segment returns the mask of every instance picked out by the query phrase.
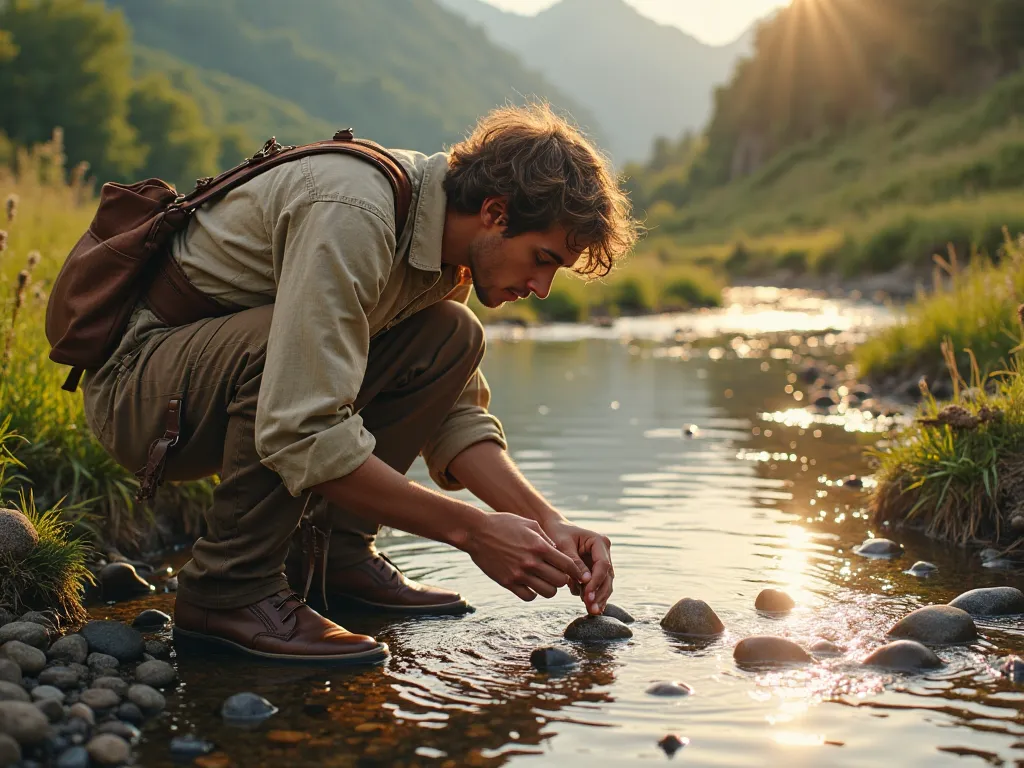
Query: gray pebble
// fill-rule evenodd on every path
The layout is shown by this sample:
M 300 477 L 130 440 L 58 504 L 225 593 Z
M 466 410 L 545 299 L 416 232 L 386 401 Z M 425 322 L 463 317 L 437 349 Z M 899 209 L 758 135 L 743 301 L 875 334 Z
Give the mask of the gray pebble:
M 795 643 L 784 638 L 771 636 L 755 636 L 742 639 L 734 649 L 734 659 L 740 664 L 763 665 L 798 663 L 806 663 L 813 660 L 805 650 Z
M 0 766 L 11 766 L 19 762 L 22 756 L 21 748 L 18 742 L 11 736 L 4 733 L 0 733 Z
M 0 684 L 0 701 L 12 701 L 29 702 L 31 697 L 20 684 L 3 681 Z
M 121 697 L 113 690 L 106 688 L 89 688 L 81 694 L 80 700 L 95 711 L 109 710 L 117 706 L 121 702 Z
M 94 679 L 91 686 L 93 688 L 108 689 L 114 691 L 118 696 L 123 698 L 127 694 L 129 687 L 129 683 L 119 677 L 109 676 L 102 676 Z
M 550 669 L 566 668 L 576 665 L 576 659 L 570 654 L 563 649 L 551 646 L 534 649 L 530 657 L 531 664 L 535 669 L 543 671 Z
M 634 623 L 635 621 L 634 617 L 624 609 L 614 604 L 608 603 L 601 615 L 616 619 L 626 624 Z
M 900 640 L 888 644 L 873 651 L 862 663 L 866 666 L 874 666 L 892 670 L 912 672 L 924 669 L 940 668 L 944 664 L 935 653 L 925 646 L 918 642 L 910 640 Z
M 75 634 L 70 634 L 56 640 L 50 648 L 48 654 L 50 657 L 80 664 L 85 662 L 88 656 L 88 645 L 85 639 L 81 635 Z
M 180 736 L 171 738 L 170 747 L 171 754 L 177 757 L 185 757 L 192 758 L 208 754 L 215 749 L 215 745 L 194 736 Z
M 130 687 L 127 695 L 129 700 L 137 705 L 145 712 L 157 712 L 163 710 L 166 705 L 166 700 L 162 694 L 150 686 L 143 684 L 135 684 Z
M 0 681 L 20 684 L 22 677 L 22 673 L 20 667 L 13 661 L 8 658 L 0 658 Z
M 961 594 L 948 604 L 953 607 L 961 609 L 974 616 L 993 616 L 1014 615 L 1024 613 L 1024 594 L 1017 588 L 1006 586 L 974 589 Z
M 866 540 L 860 545 L 853 548 L 853 552 L 864 557 L 875 558 L 883 558 L 887 559 L 897 557 L 901 555 L 904 547 L 888 539 L 880 538 L 874 538 Z
M 90 670 L 98 674 L 106 674 L 113 670 L 115 670 L 120 666 L 120 662 L 114 657 L 107 654 L 96 652 L 92 652 L 87 658 L 87 663 Z
M 53 699 L 62 704 L 66 695 L 59 689 L 50 685 L 39 685 L 32 690 L 31 695 L 33 700 L 38 701 L 45 699 Z
M 154 640 L 147 640 L 145 644 L 145 652 L 153 657 L 157 659 L 167 659 L 170 655 L 170 650 L 167 644 L 160 640 L 152 639 Z
M 35 702 L 35 706 L 44 714 L 51 723 L 59 722 L 64 716 L 64 708 L 58 700 L 50 698 L 45 698 Z
M 231 696 L 222 703 L 221 714 L 226 721 L 255 722 L 268 718 L 279 710 L 263 697 L 251 692 L 243 692 Z
M 132 626 L 144 631 L 164 628 L 171 623 L 171 618 L 167 613 L 154 609 L 146 609 L 139 614 L 132 622 Z
M 46 716 L 36 707 L 30 703 L 9 701 L 0 703 L 0 733 L 5 733 L 13 737 L 23 746 L 39 744 L 45 740 L 50 733 L 50 725 Z
M 85 638 L 91 651 L 106 654 L 114 657 L 120 662 L 126 662 L 138 660 L 144 652 L 144 639 L 138 631 L 118 621 L 94 620 L 89 622 L 80 630 L 80 634 Z
M 141 736 L 141 731 L 136 727 L 130 723 L 115 719 L 102 722 L 96 729 L 97 733 L 113 734 L 122 738 L 131 744 L 137 743 Z
M 905 572 L 909 575 L 912 575 L 918 577 L 927 577 L 937 572 L 938 570 L 937 566 L 929 562 L 923 561 L 917 561 Z
M 37 648 L 16 640 L 12 640 L 0 647 L 0 657 L 9 659 L 17 664 L 24 675 L 36 675 L 45 667 L 46 661 L 45 653 Z
M 102 733 L 89 741 L 86 748 L 91 759 L 100 765 L 111 766 L 116 766 L 127 762 L 130 757 L 130 747 L 127 741 L 120 737 L 111 733 Z
M 661 626 L 669 632 L 677 634 L 697 636 L 716 636 L 724 632 L 725 627 L 717 615 L 709 605 L 701 600 L 689 598 L 683 598 L 673 605 L 661 621 Z
M 76 671 L 68 667 L 62 666 L 54 666 L 43 670 L 38 677 L 39 682 L 44 685 L 53 686 L 62 690 L 69 690 L 77 687 L 79 683 L 80 677 Z
M 128 701 L 121 704 L 117 710 L 116 715 L 119 720 L 138 726 L 144 722 L 145 717 L 141 709 L 134 703 Z
M 667 697 L 686 696 L 693 694 L 693 689 L 688 685 L 674 681 L 664 681 L 653 684 L 646 689 L 645 693 L 650 695 Z
M 0 628 L 0 645 L 12 640 L 16 640 L 44 651 L 49 645 L 49 638 L 46 628 L 36 623 L 21 621 L 14 621 Z
M 88 768 L 90 759 L 89 754 L 84 746 L 73 746 L 61 754 L 56 763 L 56 768 Z
M 909 614 L 888 630 L 888 636 L 901 639 L 915 640 L 921 643 L 939 645 L 971 642 L 977 638 L 977 631 L 971 616 L 965 611 L 946 605 L 934 605 L 917 609 Z
M 173 666 L 165 661 L 153 660 L 141 663 L 136 669 L 135 674 L 135 679 L 139 682 L 157 688 L 168 686 L 176 680 L 177 674 Z
M 69 717 L 81 719 L 90 725 L 95 725 L 95 716 L 92 709 L 87 704 L 80 702 L 71 705 L 68 712 Z
M 42 612 L 36 611 L 28 611 L 19 618 L 19 621 L 36 623 L 42 625 L 51 633 L 56 631 L 56 615 L 51 611 Z
M 614 640 L 630 638 L 633 634 L 629 627 L 616 619 L 605 616 L 588 616 L 578 618 L 569 624 L 564 633 L 565 638 L 574 641 L 586 643 L 598 643 Z

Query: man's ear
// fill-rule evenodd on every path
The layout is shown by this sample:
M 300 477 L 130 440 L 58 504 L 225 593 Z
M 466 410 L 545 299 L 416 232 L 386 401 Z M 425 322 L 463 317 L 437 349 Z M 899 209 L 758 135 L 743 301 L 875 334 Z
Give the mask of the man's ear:
M 507 201 L 505 197 L 490 197 L 485 199 L 481 207 L 481 219 L 485 228 L 499 227 L 503 228 L 508 226 Z

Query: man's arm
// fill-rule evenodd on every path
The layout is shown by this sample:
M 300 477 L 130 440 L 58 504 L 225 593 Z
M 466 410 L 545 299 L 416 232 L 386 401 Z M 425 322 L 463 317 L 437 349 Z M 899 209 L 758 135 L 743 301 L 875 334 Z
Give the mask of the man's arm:
M 612 592 L 614 573 L 610 555 L 610 541 L 604 536 L 572 524 L 543 497 L 522 474 L 502 446 L 492 441 L 484 441 L 472 445 L 457 455 L 448 466 L 448 473 L 475 495 L 494 509 L 512 513 L 537 522 L 559 549 L 573 559 L 582 572 L 583 600 L 591 614 L 601 614 Z

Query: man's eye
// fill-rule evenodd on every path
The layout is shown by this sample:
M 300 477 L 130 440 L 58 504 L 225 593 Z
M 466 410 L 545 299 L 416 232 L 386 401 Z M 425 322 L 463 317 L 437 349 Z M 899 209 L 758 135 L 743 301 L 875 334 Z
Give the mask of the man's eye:
M 542 256 L 538 253 L 535 258 L 535 259 L 537 266 L 545 266 L 547 262 L 545 260 Z

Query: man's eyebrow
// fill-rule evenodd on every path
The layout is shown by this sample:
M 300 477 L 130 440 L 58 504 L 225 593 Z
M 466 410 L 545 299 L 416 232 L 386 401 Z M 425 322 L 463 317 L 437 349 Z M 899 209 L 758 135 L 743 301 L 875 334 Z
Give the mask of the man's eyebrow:
M 541 251 L 552 258 L 562 267 L 566 266 L 566 263 L 562 257 L 556 252 L 548 248 L 541 248 Z

